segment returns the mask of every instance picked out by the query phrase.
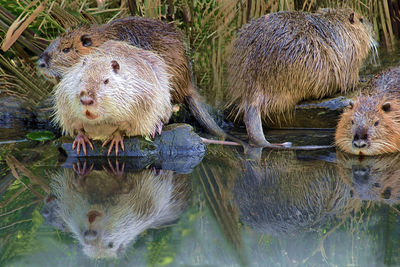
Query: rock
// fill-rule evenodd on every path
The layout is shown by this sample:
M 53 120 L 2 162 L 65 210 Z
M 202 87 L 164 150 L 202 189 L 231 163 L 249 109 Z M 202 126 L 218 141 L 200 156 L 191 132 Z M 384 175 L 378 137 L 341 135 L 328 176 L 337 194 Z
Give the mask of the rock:
M 206 146 L 198 135 L 194 132 L 192 126 L 185 124 L 172 124 L 164 127 L 162 134 L 156 136 L 153 142 L 147 140 L 142 137 L 125 138 L 124 141 L 125 151 L 120 150 L 118 157 L 156 157 L 160 156 L 164 157 L 187 156 L 204 154 L 206 150 Z M 93 152 L 89 147 L 88 149 L 86 157 L 92 157 L 107 156 L 108 146 L 104 148 L 101 146 L 103 142 L 97 141 L 93 141 L 94 148 Z M 72 150 L 72 143 L 65 143 L 61 147 L 65 150 L 69 157 L 77 157 L 76 150 Z M 83 151 L 81 151 L 78 157 L 84 157 Z M 113 151 L 111 157 L 115 156 Z
M 34 119 L 32 114 L 29 109 L 25 101 L 19 98 L 11 96 L 0 98 L 0 128 L 15 128 L 27 126 L 31 125 Z
M 332 98 L 328 98 L 320 100 L 309 101 L 303 102 L 297 105 L 295 111 L 293 115 L 293 119 L 287 121 L 283 120 L 279 123 L 266 122 L 267 127 L 274 128 L 336 128 L 339 117 L 343 111 L 343 110 L 348 104 L 353 95 L 353 93 L 344 96 L 337 96 Z

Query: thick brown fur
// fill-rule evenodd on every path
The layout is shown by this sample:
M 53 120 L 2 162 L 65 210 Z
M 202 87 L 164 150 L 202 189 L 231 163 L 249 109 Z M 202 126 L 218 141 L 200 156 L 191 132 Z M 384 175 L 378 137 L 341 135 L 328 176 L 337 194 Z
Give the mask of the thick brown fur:
M 214 121 L 200 102 L 200 97 L 195 88 L 192 77 L 190 64 L 187 57 L 185 44 L 181 32 L 173 25 L 157 20 L 140 17 L 127 17 L 129 18 L 118 19 L 107 24 L 99 25 L 84 26 L 68 32 L 55 39 L 49 47 L 44 51 L 39 60 L 39 66 L 44 74 L 48 77 L 60 79 L 68 69 L 78 62 L 83 56 L 91 53 L 105 42 L 111 40 L 127 42 L 128 44 L 157 53 L 166 63 L 172 89 L 171 94 L 173 103 L 184 103 L 188 105 L 195 118 L 210 132 L 218 136 L 227 136 L 224 132 Z
M 372 31 L 370 24 L 364 20 L 361 16 L 350 9 L 323 9 L 315 13 L 310 13 L 294 11 L 286 11 L 269 14 L 252 21 L 241 29 L 238 37 L 234 44 L 228 70 L 230 106 L 235 106 L 234 114 L 246 113 L 250 106 L 264 117 L 274 118 L 280 114 L 286 113 L 294 108 L 295 104 L 305 99 L 312 99 L 321 98 L 339 91 L 343 92 L 354 87 L 359 81 L 358 73 L 361 63 L 366 57 L 373 44 Z
M 136 172 L 127 172 L 117 175 L 108 170 L 108 166 L 105 171 L 95 170 L 85 175 L 79 175 L 70 169 L 66 169 L 52 176 L 51 189 L 56 199 L 58 209 L 57 214 L 67 228 L 80 243 L 85 254 L 93 258 L 122 257 L 125 252 L 141 233 L 150 228 L 155 228 L 170 223 L 179 218 L 187 204 L 190 189 L 188 177 L 184 175 L 178 175 L 171 171 L 165 170 L 158 172 L 147 170 L 143 170 Z
M 400 68 L 395 68 L 382 72 L 371 79 L 365 88 L 354 100 L 342 115 L 338 124 L 335 136 L 335 140 L 336 146 L 347 153 L 367 155 L 373 155 L 396 152 L 400 151 Z M 355 146 L 356 137 L 359 133 L 363 133 L 363 141 L 366 146 L 362 148 Z
M 82 58 L 77 64 L 69 68 L 55 89 L 55 122 L 62 128 L 64 132 L 72 136 L 83 134 L 90 138 L 104 140 L 117 133 L 122 135 L 133 136 L 139 135 L 150 136 L 165 123 L 167 123 L 172 113 L 172 107 L 170 99 L 170 88 L 168 80 L 169 76 L 166 70 L 166 66 L 161 58 L 152 52 L 129 45 L 123 42 L 113 41 L 108 41 L 91 53 Z M 83 104 L 84 101 L 93 101 L 90 105 Z

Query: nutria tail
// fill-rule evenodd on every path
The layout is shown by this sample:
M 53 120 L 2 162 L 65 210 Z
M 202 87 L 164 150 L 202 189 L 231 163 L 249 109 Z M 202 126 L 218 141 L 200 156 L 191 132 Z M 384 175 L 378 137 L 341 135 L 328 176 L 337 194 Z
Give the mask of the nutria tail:
M 201 125 L 203 127 L 210 133 L 217 136 L 221 138 L 226 138 L 227 134 L 220 128 L 208 112 L 203 103 L 202 104 L 196 96 L 186 96 L 185 99 L 186 104 L 192 114 Z

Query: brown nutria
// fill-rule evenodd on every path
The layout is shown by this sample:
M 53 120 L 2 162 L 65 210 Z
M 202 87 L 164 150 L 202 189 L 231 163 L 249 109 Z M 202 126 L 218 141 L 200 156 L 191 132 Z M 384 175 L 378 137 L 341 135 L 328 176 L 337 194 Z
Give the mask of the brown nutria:
M 117 174 L 109 171 L 109 167 L 104 166 L 105 170 L 94 170 L 82 176 L 70 169 L 65 169 L 51 175 L 51 191 L 55 198 L 58 219 L 65 225 L 65 229 L 71 233 L 81 245 L 84 253 L 90 257 L 97 258 L 123 257 L 126 251 L 147 229 L 160 227 L 177 220 L 186 207 L 190 192 L 190 186 L 188 175 L 177 174 L 172 171 L 166 170 L 153 171 L 148 169 Z
M 394 68 L 389 70 L 379 73 L 370 80 L 362 92 L 351 102 L 349 106 L 342 115 L 338 124 L 335 136 L 335 144 L 342 150 L 349 153 L 363 155 L 373 155 L 396 152 L 400 151 L 400 68 Z
M 340 177 L 347 183 L 352 186 L 354 196 L 362 200 L 382 201 L 388 204 L 398 204 L 400 201 L 400 154 L 387 154 L 374 157 L 361 157 L 339 152 L 340 153 L 336 153 Z
M 361 63 L 375 43 L 372 37 L 372 26 L 358 14 L 349 9 L 322 9 L 315 13 L 310 13 L 294 11 L 285 11 L 269 14 L 252 21 L 241 29 L 238 37 L 233 46 L 228 69 L 229 94 L 230 99 L 228 105 L 237 107 L 234 110 L 244 114 L 244 119 L 251 144 L 256 146 L 265 147 L 269 145 L 263 134 L 261 116 L 271 118 L 286 113 L 294 108 L 295 104 L 305 99 L 316 98 L 321 98 L 339 91 L 344 91 L 354 87 L 359 80 L 358 74 Z
M 131 45 L 147 50 L 153 51 L 163 58 L 167 66 L 167 71 L 171 76 L 170 81 L 172 89 L 171 95 L 173 103 L 186 103 L 193 114 L 200 124 L 204 127 L 211 133 L 221 137 L 227 136 L 223 130 L 216 124 L 200 101 L 199 95 L 195 89 L 193 82 L 190 65 L 187 57 L 185 45 L 181 32 L 173 25 L 157 20 L 140 17 L 127 17 L 129 18 L 118 19 L 103 25 L 98 25 L 84 26 L 68 32 L 55 39 L 41 55 L 38 64 L 43 73 L 48 77 L 60 79 L 68 69 L 78 62 L 83 56 L 93 52 L 98 47 L 108 40 L 124 41 Z
M 138 135 L 149 136 L 161 131 L 163 123 L 167 123 L 172 113 L 172 107 L 170 99 L 170 92 L 169 77 L 163 60 L 153 52 L 145 50 L 117 41 L 107 41 L 90 54 L 85 56 L 65 74 L 55 89 L 55 116 L 54 121 L 62 128 L 64 133 L 76 137 L 72 148 L 77 147 L 77 154 L 79 154 L 81 145 L 86 156 L 86 142 L 94 149 L 88 138 L 105 140 L 103 146 L 111 142 L 108 152 L 110 155 L 113 145 L 117 156 L 119 144 L 124 151 L 123 136 L 134 136 Z
M 349 216 L 354 207 L 359 201 L 351 198 L 350 187 L 339 177 L 336 164 L 317 159 L 310 158 L 299 159 L 298 155 L 292 151 L 272 151 L 268 153 L 264 153 L 260 161 L 248 160 L 242 161 L 243 169 L 236 180 L 234 190 L 232 194 L 239 210 L 241 222 L 259 232 L 282 237 L 289 236 L 298 236 L 305 232 L 314 231 L 327 221 L 336 216 L 344 217 Z

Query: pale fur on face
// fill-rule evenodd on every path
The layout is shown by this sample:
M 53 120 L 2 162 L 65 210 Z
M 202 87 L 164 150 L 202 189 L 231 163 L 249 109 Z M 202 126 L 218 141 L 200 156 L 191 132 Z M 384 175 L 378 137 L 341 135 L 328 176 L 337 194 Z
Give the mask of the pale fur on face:
M 108 41 L 101 46 L 97 51 L 86 56 L 68 71 L 55 89 L 55 116 L 54 121 L 68 134 L 73 135 L 77 127 L 83 124 L 84 129 L 86 124 L 89 130 L 98 126 L 100 131 L 92 130 L 92 134 L 88 133 L 90 138 L 99 139 L 106 139 L 108 135 L 102 136 L 101 132 L 108 126 L 117 126 L 129 136 L 140 135 L 150 135 L 153 131 L 158 122 L 167 122 L 172 112 L 169 79 L 164 61 L 152 52 L 131 46 L 122 42 Z M 85 106 L 80 103 L 80 94 L 86 94 L 95 100 L 92 106 Z M 85 115 L 86 110 L 96 116 L 96 119 L 90 120 Z M 118 69 L 114 68 L 117 63 Z
M 94 200 L 85 189 L 79 186 L 79 179 L 83 179 L 70 169 L 65 169 L 53 177 L 51 188 L 59 204 L 58 216 L 64 221 L 68 228 L 81 245 L 85 254 L 93 258 L 116 257 L 121 256 L 138 235 L 147 229 L 164 225 L 177 219 L 185 207 L 187 199 L 183 190 L 188 190 L 187 184 L 179 183 L 174 183 L 174 172 L 163 170 L 161 174 L 156 175 L 150 170 L 128 173 L 126 183 L 134 183 L 131 189 L 126 192 L 117 192 L 110 197 Z M 86 179 L 96 179 L 103 176 L 104 179 L 113 179 L 106 171 L 93 171 Z M 96 237 L 88 240 L 83 233 L 88 230 L 98 231 Z M 93 222 L 89 222 L 88 214 L 94 211 L 100 214 Z M 103 190 L 98 188 L 99 194 Z

